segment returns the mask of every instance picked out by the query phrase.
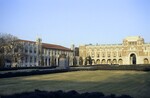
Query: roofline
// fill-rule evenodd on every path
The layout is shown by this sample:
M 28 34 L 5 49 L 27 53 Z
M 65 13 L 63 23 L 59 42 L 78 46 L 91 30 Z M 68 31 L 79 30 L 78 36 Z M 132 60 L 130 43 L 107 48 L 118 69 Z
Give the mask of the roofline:
M 55 50 L 60 50 L 73 52 L 74 51 L 69 48 L 59 45 L 55 44 L 43 43 L 42 43 L 42 48 Z M 66 48 L 65 49 L 53 48 L 51 48 L 43 47 L 43 45 L 46 45 L 44 44 L 48 45 L 52 45 L 57 46 L 62 48 Z M 34 43 L 35 44 L 37 42 L 33 41 L 27 40 L 18 39 L 18 41 L 29 42 L 30 43 Z

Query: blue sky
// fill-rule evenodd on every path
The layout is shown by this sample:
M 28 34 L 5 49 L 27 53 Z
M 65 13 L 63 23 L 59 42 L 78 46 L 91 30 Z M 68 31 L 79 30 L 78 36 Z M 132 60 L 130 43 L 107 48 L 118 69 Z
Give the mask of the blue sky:
M 101 44 L 105 44 L 122 43 L 122 39 L 128 36 L 143 36 L 146 42 L 150 42 L 150 0 L 0 0 L 0 32 L 9 33 L 19 37 L 19 38 L 27 40 L 34 40 L 38 37 L 41 37 L 43 42 L 64 45 L 62 46 L 70 47 L 72 43 L 78 46 L 84 44 L 90 44 L 88 43 L 94 44 L 98 43 Z

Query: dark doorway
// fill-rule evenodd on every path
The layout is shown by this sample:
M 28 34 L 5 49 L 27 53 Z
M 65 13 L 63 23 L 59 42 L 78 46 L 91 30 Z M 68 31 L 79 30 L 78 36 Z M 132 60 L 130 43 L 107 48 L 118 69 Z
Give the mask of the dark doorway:
M 130 64 L 136 64 L 136 55 L 135 54 L 131 54 L 130 57 Z

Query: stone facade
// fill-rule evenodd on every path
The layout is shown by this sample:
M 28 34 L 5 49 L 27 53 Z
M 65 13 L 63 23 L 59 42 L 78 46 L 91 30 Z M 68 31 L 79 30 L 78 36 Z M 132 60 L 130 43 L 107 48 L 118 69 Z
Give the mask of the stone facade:
M 124 39 L 122 44 L 118 44 L 100 45 L 85 45 L 79 46 L 79 54 L 80 58 L 83 60 L 83 64 L 84 66 L 85 62 L 86 57 L 90 56 L 92 59 L 92 64 L 117 64 L 121 65 L 136 64 L 149 64 L 150 56 L 150 44 L 144 42 L 144 39 L 139 36 L 134 36 L 132 37 L 128 37 Z
M 73 63 L 73 50 L 70 49 L 59 45 L 50 44 L 46 43 L 42 43 L 42 41 L 39 37 L 35 42 L 33 41 L 23 40 L 19 40 L 23 45 L 23 53 L 25 54 L 22 60 L 20 61 L 18 61 L 12 62 L 12 67 L 25 67 L 46 66 L 59 66 L 59 56 L 63 54 L 66 55 L 66 58 L 68 62 L 67 64 L 70 65 L 74 64 Z

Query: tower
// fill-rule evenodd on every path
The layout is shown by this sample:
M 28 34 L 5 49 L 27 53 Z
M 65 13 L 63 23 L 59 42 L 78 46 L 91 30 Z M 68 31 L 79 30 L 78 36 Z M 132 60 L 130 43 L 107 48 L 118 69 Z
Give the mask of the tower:
M 71 45 L 71 49 L 73 52 L 73 56 L 75 56 L 75 45 L 73 44 Z
M 36 41 L 36 49 L 37 53 L 36 51 L 37 55 L 37 65 L 40 66 L 42 61 L 42 39 L 41 38 L 37 38 Z

